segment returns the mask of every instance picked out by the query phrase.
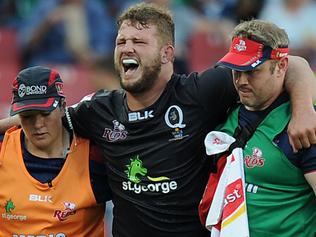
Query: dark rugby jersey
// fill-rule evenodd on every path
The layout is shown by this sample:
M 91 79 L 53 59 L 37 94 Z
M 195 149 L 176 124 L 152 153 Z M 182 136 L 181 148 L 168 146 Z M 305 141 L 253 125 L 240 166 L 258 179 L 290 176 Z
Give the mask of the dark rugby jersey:
M 138 111 L 130 111 L 127 106 L 125 93 L 121 89 L 110 92 L 104 91 L 97 92 L 90 101 L 84 101 L 74 109 L 69 109 L 75 131 L 80 135 L 90 139 L 102 147 L 107 164 L 108 180 L 112 191 L 114 207 L 113 233 L 115 237 L 157 236 L 172 237 L 205 237 L 210 235 L 201 225 L 198 218 L 198 204 L 200 200 L 209 174 L 204 145 L 205 135 L 226 118 L 227 110 L 234 105 L 237 97 L 233 85 L 230 71 L 222 68 L 209 69 L 200 75 L 193 73 L 188 76 L 174 74 L 160 97 L 153 105 Z

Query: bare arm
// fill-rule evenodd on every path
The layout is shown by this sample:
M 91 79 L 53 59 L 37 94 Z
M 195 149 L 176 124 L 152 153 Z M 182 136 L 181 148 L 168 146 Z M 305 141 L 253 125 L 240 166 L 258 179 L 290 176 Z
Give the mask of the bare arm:
M 0 134 L 3 133 L 1 134 L 5 133 L 6 130 L 13 126 L 16 126 L 20 124 L 20 121 L 18 116 L 16 115 L 17 116 L 8 117 L 0 120 Z
M 292 117 L 288 127 L 289 140 L 294 152 L 296 152 L 300 149 L 310 147 L 311 144 L 316 144 L 316 113 L 313 106 L 313 101 L 316 101 L 316 80 L 314 75 L 307 61 L 301 57 L 293 56 L 289 56 L 289 67 L 286 76 L 285 86 L 291 97 L 292 113 Z
M 306 179 L 312 188 L 316 196 L 316 172 L 310 172 L 312 173 L 308 173 L 304 175 Z

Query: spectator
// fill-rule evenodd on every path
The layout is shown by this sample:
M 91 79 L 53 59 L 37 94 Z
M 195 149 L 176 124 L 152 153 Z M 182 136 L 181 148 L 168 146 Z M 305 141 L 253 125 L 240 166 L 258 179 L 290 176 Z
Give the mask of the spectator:
M 112 17 L 106 14 L 107 12 L 102 4 L 96 0 L 47 0 L 40 1 L 31 14 L 26 19 L 19 32 L 19 41 L 24 57 L 25 66 L 35 65 L 52 64 L 71 64 L 76 63 L 88 65 L 92 64 L 99 59 L 112 55 L 115 35 L 115 25 Z

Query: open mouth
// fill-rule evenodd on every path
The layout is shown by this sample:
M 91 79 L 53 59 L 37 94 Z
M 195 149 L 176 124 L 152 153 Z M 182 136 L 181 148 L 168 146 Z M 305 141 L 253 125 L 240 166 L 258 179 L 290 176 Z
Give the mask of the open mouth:
M 137 69 L 139 65 L 138 61 L 134 59 L 123 59 L 122 62 L 124 70 L 125 73 L 129 71 L 133 71 L 137 70 Z

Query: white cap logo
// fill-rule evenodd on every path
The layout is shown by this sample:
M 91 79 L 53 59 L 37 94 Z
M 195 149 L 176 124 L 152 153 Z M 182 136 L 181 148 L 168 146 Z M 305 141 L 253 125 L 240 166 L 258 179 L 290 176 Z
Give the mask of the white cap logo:
M 25 90 L 26 86 L 23 84 L 21 84 L 18 89 L 18 94 L 20 98 L 24 97 L 26 89 Z
M 238 44 L 235 44 L 234 48 L 238 51 L 246 51 L 247 46 L 246 48 L 246 42 L 245 41 L 240 39 Z
M 47 92 L 47 87 L 44 85 L 40 86 L 36 85 L 26 86 L 23 84 L 21 84 L 18 89 L 18 94 L 20 98 L 24 97 L 26 95 L 34 95 L 32 94 L 39 95 L 46 94 Z

